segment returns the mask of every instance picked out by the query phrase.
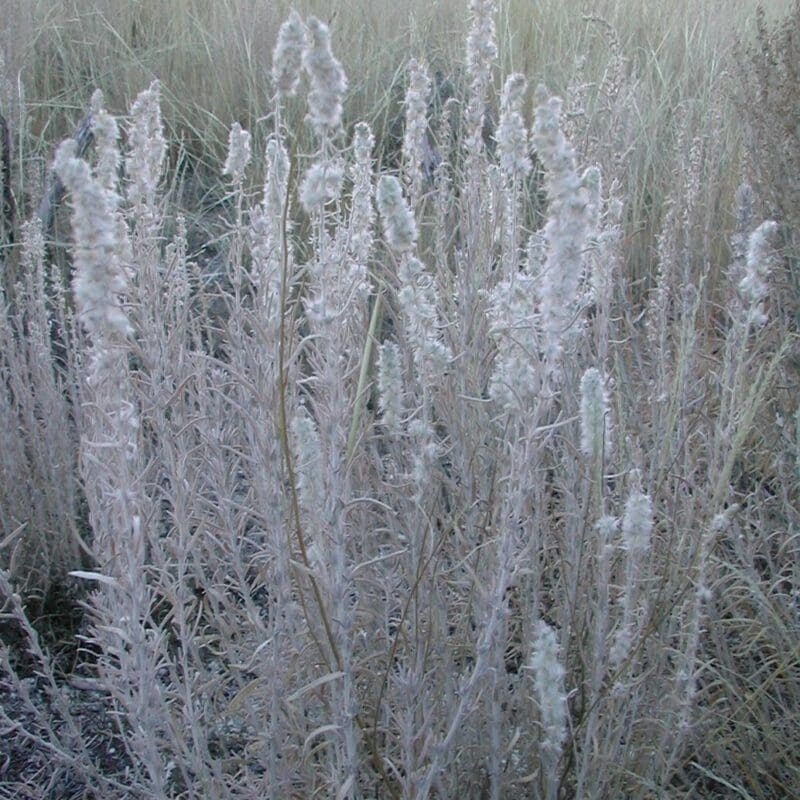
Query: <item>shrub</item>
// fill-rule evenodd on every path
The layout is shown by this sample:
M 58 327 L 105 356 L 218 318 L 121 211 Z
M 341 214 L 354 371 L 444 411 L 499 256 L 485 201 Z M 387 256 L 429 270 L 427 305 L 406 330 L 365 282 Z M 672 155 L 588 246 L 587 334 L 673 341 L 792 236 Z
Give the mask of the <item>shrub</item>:
M 793 785 L 800 653 L 796 650 L 797 536 L 793 489 L 753 479 L 750 470 L 791 335 L 770 304 L 774 224 L 741 214 L 719 332 L 704 324 L 705 283 L 713 266 L 694 269 L 692 250 L 704 163 L 710 152 L 699 140 L 678 160 L 649 303 L 631 308 L 622 229 L 626 199 L 616 175 L 584 163 L 566 133 L 562 102 L 540 85 L 529 122 L 525 79 L 515 74 L 504 84 L 496 149 L 482 135 L 498 56 L 493 0 L 471 0 L 465 93 L 449 107 L 462 123 L 443 127 L 441 158 L 430 176 L 420 173 L 420 146 L 427 134 L 425 65 L 414 62 L 398 175 L 376 167 L 372 129 L 362 121 L 350 135 L 341 125 L 348 81 L 323 21 L 292 17 L 276 47 L 274 113 L 259 167 L 253 136 L 238 123 L 230 130 L 223 238 L 213 276 L 189 255 L 184 223 L 164 187 L 166 152 L 158 82 L 140 94 L 123 126 L 93 99 L 94 160 L 80 158 L 73 141 L 59 146 L 55 164 L 71 205 L 74 311 L 56 280 L 54 304 L 43 287 L 48 255 L 34 226 L 23 232 L 30 277 L 5 315 L 4 396 L 7 418 L 43 449 L 47 440 L 21 389 L 37 357 L 52 371 L 48 332 L 53 318 L 63 324 L 61 375 L 46 395 L 74 421 L 57 445 L 72 459 L 68 485 L 85 498 L 89 557 L 68 572 L 87 591 L 82 662 L 62 676 L 25 612 L 13 563 L 0 576 L 4 612 L 25 639 L 44 697 L 33 695 L 7 644 L 0 651 L 5 682 L 25 712 L 24 725 L 3 712 L 7 728 L 49 753 L 60 774 L 89 796 L 150 798 L 353 797 L 539 797 L 775 796 Z M 99 748 L 75 694 L 93 693 L 117 724 L 118 761 Z M 282 108 L 303 68 L 307 80 L 310 148 L 298 148 Z M 534 162 L 545 194 L 544 219 L 532 223 L 525 197 Z M 39 349 L 31 354 L 19 320 L 39 319 Z M 24 439 L 9 437 L 11 457 L 25 464 Z M 81 518 L 73 504 L 51 505 L 47 513 Z M 782 454 L 773 474 L 786 477 L 797 466 Z M 46 792 L 19 772 L 17 792 Z M 258 195 L 248 190 L 249 169 L 265 176 Z M 47 493 L 58 476 L 36 476 Z

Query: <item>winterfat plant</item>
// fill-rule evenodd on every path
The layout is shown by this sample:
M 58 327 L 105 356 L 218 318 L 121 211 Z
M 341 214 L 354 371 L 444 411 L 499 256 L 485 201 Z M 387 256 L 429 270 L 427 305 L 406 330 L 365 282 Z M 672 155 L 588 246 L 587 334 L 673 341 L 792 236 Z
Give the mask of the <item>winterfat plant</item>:
M 300 190 L 300 201 L 307 213 L 311 214 L 317 212 L 328 203 L 337 199 L 341 193 L 344 175 L 341 164 L 334 162 L 314 163 L 306 172 Z
M 354 162 L 351 166 L 350 175 L 352 182 L 352 201 L 349 231 L 349 241 L 350 251 L 357 264 L 364 269 L 371 253 L 374 239 L 373 228 L 375 217 L 374 203 L 373 152 L 375 142 L 371 127 L 365 122 L 359 122 L 355 127 L 353 141 Z
M 249 132 L 243 129 L 239 123 L 235 122 L 231 127 L 229 133 L 228 154 L 223 169 L 223 174 L 231 177 L 234 186 L 240 186 L 244 178 L 245 170 L 251 158 L 251 136 Z
M 760 307 L 760 303 L 766 296 L 768 292 L 767 280 L 774 260 L 773 242 L 778 228 L 777 223 L 773 221 L 767 221 L 759 225 L 749 238 L 743 276 L 737 286 L 749 309 L 749 315 L 752 322 L 756 325 L 763 325 L 768 319 Z
M 314 128 L 321 134 L 338 128 L 341 123 L 343 97 L 347 88 L 347 79 L 340 62 L 332 55 L 329 28 L 320 20 L 312 15 L 307 23 L 310 38 L 303 53 L 302 62 L 311 82 L 311 86 L 308 96 L 309 118 Z
M 482 132 L 484 121 L 487 95 L 492 79 L 492 67 L 497 57 L 496 30 L 494 19 L 497 7 L 496 0 L 470 0 L 471 25 L 467 40 L 467 67 L 470 86 L 469 98 L 466 114 L 468 145 L 469 152 L 476 153 L 480 151 L 482 144 Z
M 452 359 L 452 354 L 447 344 L 443 341 L 440 330 L 441 326 L 438 314 L 438 295 L 433 278 L 420 261 L 412 256 L 402 260 L 398 274 L 401 286 L 398 296 L 398 300 L 403 313 L 407 335 L 410 341 L 418 373 L 425 386 L 432 386 L 441 376 Z
M 392 250 L 398 253 L 403 253 L 413 249 L 417 239 L 417 228 L 414 217 L 403 196 L 402 188 L 399 181 L 396 177 L 383 175 L 379 182 L 377 192 L 377 201 L 382 220 L 386 240 Z
M 552 371 L 560 357 L 563 337 L 575 316 L 577 295 L 584 268 L 583 253 L 591 221 L 591 212 L 587 190 L 577 173 L 574 150 L 565 137 L 560 126 L 561 99 L 550 96 L 545 86 L 537 87 L 535 119 L 532 138 L 537 153 L 547 172 L 547 190 L 549 201 L 549 217 L 544 230 L 548 248 L 546 263 L 541 276 L 540 309 L 543 330 L 545 335 L 545 352 Z
M 129 183 L 127 189 L 128 200 L 136 207 L 155 213 L 155 200 L 166 154 L 167 147 L 163 132 L 163 126 L 160 107 L 160 82 L 156 80 L 152 82 L 149 88 L 138 95 L 130 109 L 131 123 L 128 132 L 129 151 L 125 161 L 125 168 Z
M 491 323 L 490 331 L 497 344 L 497 353 L 489 386 L 489 396 L 505 410 L 520 413 L 532 407 L 542 385 L 541 365 L 537 359 L 540 339 L 538 331 L 535 304 L 535 294 L 536 278 L 524 273 L 500 282 L 492 291 L 489 312 Z
M 603 377 L 597 369 L 592 367 L 586 370 L 581 380 L 580 392 L 581 396 L 580 408 L 581 426 L 581 451 L 593 462 L 602 457 L 604 448 L 608 447 L 609 432 L 607 427 L 608 407 L 608 400 Z
M 388 342 L 381 345 L 378 358 L 378 378 L 379 406 L 381 414 L 381 421 L 391 433 L 398 434 L 402 431 L 403 405 L 403 383 L 401 357 L 398 345 L 393 342 Z
M 295 95 L 299 84 L 304 50 L 306 46 L 306 30 L 300 17 L 294 9 L 280 27 L 276 44 L 273 51 L 272 72 L 273 81 L 277 92 L 280 97 L 289 97 Z
M 528 132 L 522 114 L 522 106 L 528 82 L 523 74 L 515 73 L 506 78 L 501 101 L 501 114 L 496 136 L 498 146 L 500 167 L 509 179 L 518 179 L 527 176 L 533 168 L 529 153 Z
M 70 193 L 74 242 L 74 293 L 81 321 L 90 333 L 104 338 L 110 332 L 127 336 L 133 331 L 121 303 L 121 297 L 128 284 L 120 260 L 121 247 L 115 213 L 118 202 L 117 193 L 103 187 L 92 175 L 86 162 L 76 156 L 75 141 L 67 140 L 59 147 L 55 159 L 55 169 Z
M 542 773 L 545 786 L 545 796 L 550 800 L 554 800 L 558 795 L 559 780 L 558 762 L 567 734 L 567 697 L 564 690 L 566 671 L 559 657 L 559 648 L 556 632 L 544 621 L 540 620 L 536 627 L 529 667 L 533 674 L 533 680 L 543 733 L 541 744 Z
M 652 502 L 649 496 L 638 490 L 634 490 L 626 502 L 622 522 L 623 541 L 628 552 L 642 556 L 649 548 L 653 525 L 653 515 Z
M 431 88 L 431 82 L 427 68 L 423 62 L 413 59 L 408 64 L 408 86 L 405 97 L 405 128 L 402 148 L 403 158 L 403 171 L 405 183 L 413 202 L 419 199 L 423 179 L 422 166 L 424 158 L 423 149 L 428 126 L 427 114 Z
M 753 211 L 741 215 L 728 311 L 701 303 L 719 296 L 716 237 L 703 204 L 722 187 L 680 180 L 665 248 L 664 350 L 647 336 L 639 269 L 645 252 L 636 221 L 652 209 L 654 227 L 663 219 L 665 174 L 650 188 L 636 184 L 630 120 L 587 71 L 571 128 L 551 98 L 537 96 L 537 176 L 528 183 L 535 138 L 527 132 L 525 78 L 495 73 L 494 3 L 474 1 L 468 73 L 441 115 L 433 190 L 422 203 L 416 147 L 427 157 L 428 84 L 421 64 L 409 79 L 405 152 L 394 178 L 376 175 L 375 162 L 392 146 L 361 123 L 345 146 L 339 97 L 310 104 L 308 131 L 283 110 L 315 45 L 297 13 L 284 24 L 275 48 L 269 106 L 246 116 L 270 121 L 260 165 L 246 165 L 246 133 L 235 125 L 218 204 L 191 209 L 187 230 L 173 201 L 190 201 L 193 192 L 160 192 L 159 125 L 141 125 L 121 170 L 116 121 L 94 101 L 95 168 L 82 166 L 80 192 L 98 208 L 89 233 L 75 239 L 76 305 L 63 302 L 62 259 L 37 239 L 35 256 L 21 252 L 20 289 L 7 279 L 0 294 L 0 520 L 3 567 L 24 540 L 41 560 L 37 529 L 77 541 L 89 530 L 94 585 L 91 664 L 120 721 L 113 736 L 126 771 L 109 764 L 108 783 L 93 783 L 106 760 L 70 759 L 82 737 L 56 725 L 52 754 L 104 796 L 301 797 L 560 797 L 644 799 L 661 785 L 689 795 L 706 770 L 733 786 L 745 786 L 733 760 L 766 777 L 787 750 L 769 724 L 791 700 L 792 570 L 770 567 L 772 550 L 792 558 L 792 544 L 771 523 L 792 519 L 797 448 L 785 429 L 768 432 L 772 411 L 793 414 L 792 398 L 754 390 L 767 357 L 791 334 L 784 315 L 760 332 L 747 312 L 765 302 L 769 272 L 756 239 L 747 272 Z M 59 473 L 75 474 L 81 504 L 27 518 L 15 510 L 58 488 Z M 750 691 L 750 665 L 774 664 L 757 702 L 741 710 L 735 690 Z M 747 518 L 728 533 L 715 518 L 731 490 L 743 500 Z M 579 168 L 565 132 L 604 168 Z M 264 175 L 263 197 L 253 199 L 241 186 L 251 172 Z M 625 462 L 648 475 L 622 489 Z M 540 209 L 539 166 L 550 190 L 549 209 Z M 790 446 L 774 464 L 766 456 L 772 440 Z M 594 122 L 625 116 L 612 135 Z M 54 447 L 53 418 L 70 443 Z M 91 269 L 103 287 L 80 288 Z M 760 480 L 750 480 L 753 439 Z M 498 126 L 483 122 L 498 99 Z M 618 459 L 606 458 L 611 426 Z M 141 186 L 132 174 L 150 158 Z

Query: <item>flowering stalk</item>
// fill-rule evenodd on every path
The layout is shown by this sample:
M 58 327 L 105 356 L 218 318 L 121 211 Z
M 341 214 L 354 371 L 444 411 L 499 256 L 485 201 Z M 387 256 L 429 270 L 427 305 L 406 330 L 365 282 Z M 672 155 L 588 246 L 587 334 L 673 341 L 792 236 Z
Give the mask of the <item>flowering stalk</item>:
M 765 221 L 749 236 L 744 275 L 739 282 L 738 289 L 747 309 L 747 319 L 751 325 L 758 327 L 766 323 L 767 318 L 761 307 L 761 302 L 766 296 L 768 292 L 767 278 L 775 258 L 773 244 L 778 227 L 774 221 Z
M 642 610 L 637 605 L 640 594 L 638 590 L 641 579 L 643 563 L 650 549 L 650 539 L 653 526 L 651 499 L 637 487 L 631 493 L 626 503 L 622 520 L 622 529 L 623 541 L 627 557 L 626 570 L 626 586 L 623 598 L 623 616 L 610 653 L 611 663 L 615 666 L 620 666 L 628 654 L 639 629 L 641 615 L 636 615 Z M 634 486 L 638 486 L 638 474 L 634 474 L 632 481 Z
M 304 51 L 306 47 L 306 30 L 300 17 L 296 11 L 292 10 L 287 20 L 283 22 L 279 30 L 276 45 L 273 51 L 272 70 L 272 77 L 278 99 L 292 97 L 296 94 L 299 84 Z
M 604 376 L 595 368 L 588 368 L 582 377 L 580 390 L 581 394 L 580 414 L 581 422 L 581 448 L 589 463 L 592 483 L 591 491 L 596 500 L 596 512 L 602 514 L 602 499 L 605 455 L 609 451 L 611 433 L 609 419 L 609 407 Z
M 503 185 L 503 236 L 502 245 L 503 275 L 512 281 L 518 271 L 519 249 L 520 205 L 523 182 L 533 167 L 529 155 L 528 132 L 522 116 L 522 106 L 528 82 L 523 75 L 516 73 L 509 76 L 506 80 L 502 94 L 500 122 L 496 134 Z
M 373 227 L 375 218 L 374 201 L 375 188 L 373 175 L 374 169 L 373 152 L 376 140 L 368 123 L 360 122 L 355 127 L 353 141 L 354 162 L 350 170 L 350 178 L 352 182 L 352 202 L 348 233 L 349 247 L 353 268 L 358 272 L 353 277 L 364 281 L 367 276 L 367 264 L 374 245 Z
M 555 800 L 558 796 L 559 782 L 558 763 L 567 731 L 567 711 L 564 684 L 565 670 L 559 659 L 558 644 L 555 631 L 543 621 L 539 621 L 529 667 L 533 673 L 534 688 L 538 699 L 543 736 L 541 746 L 542 772 L 545 785 L 545 797 L 549 800 Z
M 378 397 L 382 423 L 393 436 L 398 436 L 402 433 L 403 413 L 403 382 L 400 352 L 398 345 L 393 342 L 388 342 L 381 345 L 378 358 Z
M 154 81 L 147 90 L 140 93 L 131 107 L 131 116 L 132 122 L 128 132 L 129 150 L 125 160 L 126 173 L 128 180 L 126 195 L 134 210 L 134 218 L 137 222 L 137 226 L 144 224 L 147 229 L 144 233 L 146 237 L 159 218 L 156 197 L 166 155 L 166 142 L 164 138 L 160 106 L 160 81 Z
M 557 371 L 561 355 L 563 338 L 576 314 L 577 291 L 583 274 L 583 254 L 591 219 L 591 211 L 588 193 L 576 171 L 574 150 L 560 129 L 561 100 L 550 96 L 545 87 L 539 86 L 536 92 L 537 105 L 533 133 L 533 144 L 547 172 L 547 190 L 550 203 L 548 220 L 543 231 L 547 244 L 547 258 L 541 278 L 540 303 L 541 323 L 543 327 L 545 355 L 551 377 Z
M 137 732 L 131 735 L 135 752 L 148 771 L 153 795 L 162 797 L 167 790 L 167 770 L 158 747 L 157 723 L 162 702 L 156 670 L 159 655 L 147 630 L 153 626 L 150 617 L 150 596 L 145 574 L 148 519 L 152 518 L 138 487 L 144 467 L 138 441 L 138 415 L 128 377 L 126 339 L 133 331 L 120 299 L 127 284 L 121 263 L 128 246 L 119 239 L 121 232 L 116 211 L 119 198 L 106 171 L 102 181 L 92 175 L 86 162 L 76 157 L 75 142 L 67 141 L 59 147 L 54 166 L 70 194 L 74 240 L 75 298 L 81 320 L 90 335 L 91 351 L 88 379 L 90 402 L 85 419 L 85 430 L 81 446 L 81 466 L 94 536 L 93 550 L 100 571 L 75 574 L 98 581 L 101 588 L 93 600 L 98 619 L 95 637 L 103 652 L 97 666 L 108 691 L 122 705 Z M 110 147 L 115 128 L 103 114 L 98 114 L 104 126 L 104 147 Z M 104 165 L 114 160 L 107 156 Z
M 412 250 L 416 244 L 417 236 L 417 227 L 412 213 L 403 197 L 402 189 L 399 181 L 394 176 L 382 176 L 378 184 L 377 201 L 382 220 L 385 237 L 390 248 L 399 255 Z
M 327 26 L 317 18 L 312 16 L 307 23 L 309 38 L 302 56 L 302 62 L 311 82 L 311 89 L 308 96 L 309 118 L 313 127 L 321 137 L 327 136 L 341 125 L 342 100 L 347 88 L 347 80 L 340 63 L 334 57 L 331 51 L 330 34 Z
M 403 176 L 412 209 L 417 206 L 421 198 L 423 179 L 423 165 L 425 158 L 424 147 L 426 143 L 428 124 L 427 115 L 431 89 L 431 81 L 424 63 L 412 59 L 408 66 L 408 86 L 405 97 L 405 130 L 402 148 L 403 160 Z
M 483 150 L 483 132 L 487 97 L 492 78 L 492 68 L 497 56 L 496 33 L 494 18 L 497 7 L 496 0 L 470 0 L 471 25 L 467 40 L 467 69 L 470 86 L 466 117 L 467 132 L 466 145 L 468 156 L 476 159 Z
M 318 456 L 321 467 L 320 499 L 312 518 L 319 548 L 318 567 L 321 617 L 328 620 L 330 657 L 326 660 L 341 672 L 331 709 L 338 733 L 330 756 L 332 772 L 340 786 L 354 786 L 361 768 L 358 750 L 359 733 L 357 727 L 352 664 L 354 643 L 353 558 L 349 548 L 351 525 L 346 509 L 354 492 L 348 454 L 360 403 L 354 377 L 358 372 L 358 350 L 352 347 L 353 321 L 366 317 L 367 285 L 358 269 L 351 269 L 344 208 L 340 201 L 346 175 L 344 160 L 335 150 L 335 138 L 341 126 L 342 102 L 348 83 L 341 65 L 332 54 L 329 29 L 318 18 L 307 19 L 308 36 L 301 61 L 310 81 L 307 116 L 320 146 L 300 185 L 300 201 L 312 221 L 313 256 L 307 266 L 308 280 L 304 291 L 305 316 L 311 334 L 304 344 L 313 377 L 313 392 L 309 393 L 308 412 L 315 422 L 318 438 Z
M 280 307 L 280 278 L 285 248 L 284 233 L 288 236 L 290 223 L 284 206 L 288 203 L 287 192 L 289 173 L 289 159 L 281 139 L 272 135 L 265 145 L 265 180 L 262 203 L 250 212 L 249 227 L 249 242 L 252 261 L 251 266 L 251 278 L 256 290 L 256 312 L 259 326 L 266 336 L 265 349 L 270 352 L 276 352 L 277 348 L 269 345 L 277 342 L 279 325 L 282 311 Z M 289 257 L 288 249 L 285 255 Z
M 520 414 L 533 407 L 540 394 L 542 386 L 542 372 L 539 358 L 540 336 L 538 331 L 535 303 L 535 292 L 538 281 L 537 277 L 525 271 L 514 278 L 503 279 L 492 291 L 488 315 L 491 322 L 490 333 L 496 341 L 497 351 L 489 386 L 489 396 L 506 411 Z

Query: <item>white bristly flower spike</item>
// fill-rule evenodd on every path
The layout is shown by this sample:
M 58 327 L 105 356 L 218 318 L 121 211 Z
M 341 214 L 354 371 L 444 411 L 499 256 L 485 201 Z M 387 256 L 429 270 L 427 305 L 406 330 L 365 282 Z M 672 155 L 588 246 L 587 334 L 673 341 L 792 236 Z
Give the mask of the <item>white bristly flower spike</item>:
M 473 148 L 479 147 L 480 138 L 485 112 L 486 97 L 492 78 L 492 66 L 497 57 L 496 32 L 494 17 L 497 7 L 496 0 L 470 0 L 471 25 L 467 40 L 467 66 L 470 91 L 466 114 L 468 133 Z
M 638 470 L 633 469 L 630 474 L 629 479 L 631 490 L 625 506 L 622 521 L 622 541 L 627 554 L 625 591 L 620 599 L 622 610 L 622 618 L 615 633 L 609 656 L 612 665 L 618 667 L 627 657 L 641 626 L 641 619 L 646 602 L 646 595 L 642 594 L 640 586 L 643 566 L 649 549 L 653 525 L 653 513 L 652 502 L 649 496 L 641 491 L 641 478 Z
M 740 281 L 738 287 L 750 310 L 750 316 L 755 325 L 763 325 L 767 318 L 759 306 L 761 300 L 765 298 L 768 292 L 767 279 L 774 260 L 773 242 L 778 228 L 777 223 L 773 221 L 765 221 L 749 237 L 744 273 L 744 277 Z
M 537 353 L 539 348 L 539 338 L 536 326 L 535 291 L 536 277 L 526 273 L 520 273 L 513 278 L 500 281 L 490 294 L 491 301 L 488 312 L 491 323 L 490 332 L 497 341 L 497 355 L 489 386 L 489 396 L 505 410 L 522 413 L 533 407 L 541 389 L 540 365 L 532 354 Z
M 239 123 L 235 122 L 230 129 L 229 138 L 228 155 L 223 170 L 224 175 L 230 176 L 234 185 L 240 185 L 243 181 L 245 169 L 251 158 L 251 136 L 249 132 L 243 129 Z
M 653 526 L 653 512 L 651 498 L 637 489 L 631 493 L 625 505 L 622 523 L 623 540 L 628 551 L 639 556 L 648 550 Z
M 160 105 L 160 84 L 157 80 L 152 82 L 149 88 L 139 94 L 131 107 L 130 114 L 132 121 L 128 131 L 128 140 L 129 152 L 125 162 L 126 174 L 130 182 L 127 191 L 128 199 L 132 205 L 149 209 L 154 213 L 156 195 L 168 146 L 164 137 Z
M 275 222 L 280 221 L 283 215 L 283 206 L 286 199 L 286 190 L 290 167 L 288 155 L 281 141 L 277 137 L 273 136 L 268 139 L 265 149 L 266 171 L 266 177 L 264 189 L 264 210 Z
M 438 315 L 438 294 L 434 280 L 419 260 L 413 257 L 407 257 L 401 262 L 398 275 L 401 286 L 398 296 L 398 301 L 403 312 L 407 335 L 410 341 L 419 375 L 424 380 L 434 383 L 446 369 L 452 358 L 452 351 L 442 339 L 440 331 L 442 327 Z
M 602 454 L 608 435 L 606 428 L 606 421 L 608 410 L 608 400 L 602 375 L 596 368 L 588 368 L 581 379 L 581 448 L 584 455 L 593 460 L 599 458 Z
M 524 177 L 531 171 L 532 165 L 529 154 L 528 132 L 522 116 L 522 106 L 527 86 L 527 80 L 522 74 L 514 73 L 507 78 L 504 86 L 501 103 L 501 114 L 496 136 L 500 158 L 500 167 L 508 177 Z
M 546 265 L 541 277 L 540 308 L 543 329 L 546 336 L 545 349 L 551 366 L 559 360 L 562 348 L 562 339 L 574 316 L 577 294 L 584 269 L 583 255 L 592 214 L 590 194 L 577 173 L 574 149 L 565 138 L 560 125 L 561 99 L 550 96 L 545 86 L 538 86 L 536 93 L 536 108 L 532 139 L 538 155 L 547 172 L 547 191 L 549 202 L 549 218 L 544 230 L 548 248 Z
M 400 253 L 409 251 L 414 248 L 417 237 L 417 227 L 413 216 L 403 196 L 401 185 L 397 178 L 390 176 L 382 176 L 378 184 L 377 197 L 378 206 L 382 219 L 386 240 L 393 251 Z
M 375 142 L 370 126 L 364 122 L 359 122 L 355 127 L 353 141 L 353 150 L 355 158 L 350 170 L 350 177 L 352 181 L 352 202 L 350 222 L 350 249 L 356 262 L 365 268 L 373 245 L 373 227 L 375 216 L 373 201 L 374 192 L 373 163 L 372 153 Z
M 534 685 L 539 703 L 542 724 L 545 733 L 542 747 L 553 754 L 560 753 L 562 745 L 567 733 L 566 696 L 564 690 L 565 669 L 559 659 L 559 649 L 555 631 L 545 621 L 540 621 L 537 626 L 530 665 L 534 676 Z
M 303 54 L 303 65 L 310 78 L 311 88 L 308 97 L 309 116 L 313 126 L 319 133 L 337 128 L 341 125 L 342 100 L 347 87 L 347 80 L 341 64 L 334 57 L 331 51 L 330 34 L 327 26 L 313 15 L 307 22 L 310 39 Z
M 128 319 L 120 304 L 120 294 L 126 289 L 126 279 L 120 261 L 121 246 L 115 212 L 118 198 L 114 192 L 103 187 L 91 174 L 88 164 L 76 156 L 76 143 L 71 139 L 61 144 L 56 154 L 54 167 L 71 196 L 75 272 L 74 293 L 81 320 L 89 333 L 103 338 L 110 333 L 128 335 L 133 331 Z
M 296 11 L 292 11 L 289 17 L 281 26 L 273 53 L 272 76 L 278 96 L 287 97 L 296 95 L 299 82 L 303 55 L 306 45 L 306 29 L 300 17 Z
M 300 200 L 306 212 L 310 214 L 318 210 L 327 203 L 337 199 L 340 195 L 344 176 L 343 168 L 340 164 L 328 162 L 314 164 L 306 171 L 300 190 Z
M 428 126 L 427 112 L 431 88 L 431 81 L 425 64 L 413 59 L 408 63 L 408 86 L 405 97 L 405 129 L 402 149 L 403 157 L 403 169 L 406 186 L 412 199 L 417 198 L 421 189 L 423 177 L 422 170 L 424 141 Z
M 324 507 L 324 481 L 322 471 L 321 443 L 319 433 L 315 424 L 304 405 L 300 405 L 290 424 L 295 450 L 298 494 L 304 509 L 311 514 Z
M 403 386 L 401 357 L 398 345 L 393 342 L 388 342 L 381 345 L 378 358 L 378 374 L 379 406 L 381 413 L 381 421 L 391 433 L 398 434 L 402 432 L 403 402 Z
M 120 138 L 119 129 L 115 118 L 102 107 L 103 99 L 101 91 L 97 89 L 92 98 L 92 104 L 94 119 L 92 126 L 97 156 L 95 172 L 98 181 L 108 190 L 115 191 L 118 184 L 121 157 L 118 143 Z

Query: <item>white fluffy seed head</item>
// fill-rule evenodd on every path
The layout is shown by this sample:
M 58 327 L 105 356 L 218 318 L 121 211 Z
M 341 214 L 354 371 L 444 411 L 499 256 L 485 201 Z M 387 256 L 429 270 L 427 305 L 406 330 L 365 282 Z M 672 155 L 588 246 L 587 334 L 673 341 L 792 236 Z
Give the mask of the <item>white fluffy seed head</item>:
M 354 153 L 356 161 L 360 164 L 371 164 L 372 154 L 375 143 L 375 139 L 369 124 L 363 121 L 356 124 L 354 131 L 353 144 Z
M 608 400 L 603 377 L 596 368 L 588 368 L 581 379 L 581 448 L 584 455 L 593 460 L 601 457 L 607 437 L 606 424 L 608 409 Z
M 324 481 L 322 471 L 320 437 L 315 423 L 304 405 L 300 405 L 290 424 L 295 450 L 298 491 L 302 505 L 308 513 L 318 512 L 324 505 Z
M 522 116 L 522 105 L 527 87 L 527 80 L 523 75 L 516 73 L 509 76 L 506 80 L 502 94 L 500 122 L 497 131 L 497 139 L 501 168 L 508 177 L 523 177 L 530 172 L 532 165 L 529 154 L 528 132 Z
M 120 255 L 124 248 L 119 239 L 120 232 L 115 213 L 117 196 L 92 176 L 88 164 L 76 156 L 76 143 L 68 139 L 57 150 L 54 167 L 70 195 L 74 248 L 75 273 L 74 290 L 76 303 L 82 323 L 97 341 L 109 336 L 130 334 L 132 329 L 120 303 L 120 294 L 127 286 Z
M 97 163 L 95 171 L 97 178 L 106 189 L 113 190 L 117 187 L 119 176 L 119 169 L 121 158 L 119 147 L 119 128 L 114 117 L 103 108 L 103 94 L 98 88 L 93 95 L 91 103 L 93 118 L 92 131 L 94 136 L 97 155 Z
M 128 189 L 128 197 L 132 204 L 154 211 L 156 194 L 166 155 L 167 147 L 163 132 L 163 126 L 160 107 L 160 84 L 157 80 L 152 82 L 149 88 L 139 94 L 131 107 L 130 113 L 132 122 L 128 132 L 129 152 L 126 162 L 126 173 L 130 182 Z
M 228 155 L 223 170 L 223 174 L 230 176 L 235 186 L 242 183 L 245 170 L 251 158 L 251 137 L 249 132 L 243 129 L 239 123 L 235 122 L 232 126 L 229 133 Z
M 349 170 L 352 183 L 352 201 L 350 221 L 350 250 L 358 264 L 365 266 L 372 248 L 374 236 L 373 229 L 375 214 L 373 201 L 374 196 L 373 158 L 374 136 L 368 123 L 360 122 L 355 126 L 353 142 L 354 162 Z
M 383 175 L 379 181 L 377 193 L 377 200 L 387 242 L 394 251 L 399 253 L 409 251 L 414 248 L 417 238 L 417 227 L 413 216 L 403 196 L 401 185 L 396 177 Z
M 535 290 L 536 277 L 521 272 L 512 278 L 500 281 L 491 292 L 488 312 L 491 323 L 490 333 L 496 341 L 497 353 L 489 386 L 489 396 L 505 410 L 523 413 L 532 407 L 540 393 L 542 380 L 540 364 L 533 354 L 538 352 L 540 343 L 536 323 Z
M 309 117 L 313 126 L 320 134 L 337 128 L 341 125 L 342 107 L 342 100 L 347 88 L 347 79 L 340 63 L 334 57 L 331 51 L 330 34 L 326 25 L 315 17 L 310 17 L 307 24 L 310 39 L 303 53 L 303 65 L 310 78 L 311 88 L 308 97 Z
M 378 360 L 378 375 L 379 405 L 382 421 L 389 431 L 397 434 L 402 431 L 401 421 L 403 416 L 403 389 L 401 355 L 398 345 L 392 341 L 381 345 Z
M 534 676 L 534 686 L 539 700 L 541 719 L 545 734 L 542 747 L 550 752 L 559 753 L 567 733 L 566 698 L 564 691 L 565 670 L 559 659 L 558 644 L 555 631 L 543 621 L 537 624 L 530 665 Z
M 315 213 L 326 204 L 337 199 L 341 192 L 344 174 L 341 164 L 326 162 L 312 165 L 305 174 L 300 190 L 300 201 L 307 213 Z
M 306 45 L 306 30 L 300 17 L 296 11 L 292 11 L 289 17 L 281 26 L 273 53 L 272 76 L 278 95 L 284 97 L 292 96 L 296 94 L 299 82 L 303 55 Z
M 765 221 L 749 237 L 744 271 L 744 275 L 738 285 L 738 289 L 748 306 L 751 320 L 756 324 L 765 324 L 766 316 L 758 305 L 766 296 L 768 292 L 768 285 L 767 280 L 775 259 L 773 244 L 778 228 L 777 223 L 773 221 Z
M 486 97 L 491 81 L 493 65 L 497 57 L 496 30 L 494 19 L 497 7 L 495 0 L 470 0 L 471 25 L 467 40 L 467 66 L 470 91 L 466 114 L 468 131 L 473 147 L 479 147 L 480 135 L 484 120 Z
M 411 345 L 417 370 L 421 379 L 429 385 L 433 385 L 441 376 L 447 368 L 452 358 L 452 352 L 441 336 L 441 325 L 438 313 L 438 294 L 434 280 L 423 264 L 416 257 L 406 257 L 401 262 L 398 275 L 401 286 L 398 296 L 398 301 L 403 312 L 406 334 Z
M 424 156 L 424 145 L 428 124 L 427 113 L 431 87 L 431 82 L 426 65 L 412 58 L 408 66 L 408 86 L 405 97 L 405 130 L 402 148 L 404 175 L 412 197 L 416 197 L 419 193 L 423 178 L 422 167 Z
M 265 210 L 275 222 L 281 221 L 283 214 L 283 208 L 286 201 L 286 191 L 290 165 L 288 155 L 284 146 L 278 137 L 273 135 L 268 140 L 265 148 L 266 176 L 264 191 L 264 204 Z
M 589 193 L 576 172 L 575 152 L 563 134 L 560 123 L 561 99 L 550 96 L 544 85 L 536 89 L 536 108 L 532 139 L 538 155 L 547 172 L 547 191 L 549 202 L 549 218 L 544 230 L 547 243 L 547 259 L 540 286 L 540 306 L 542 326 L 546 335 L 545 350 L 551 367 L 558 363 L 562 347 L 562 339 L 573 317 L 578 290 L 584 269 L 584 250 L 591 223 L 591 213 Z
M 637 554 L 642 554 L 648 550 L 653 526 L 653 511 L 650 497 L 638 490 L 634 490 L 629 497 L 625 505 L 622 523 L 623 540 L 628 551 Z
M 615 516 L 611 515 L 603 515 L 598 521 L 595 527 L 599 537 L 601 545 L 605 546 L 609 545 L 615 535 L 619 522 Z

